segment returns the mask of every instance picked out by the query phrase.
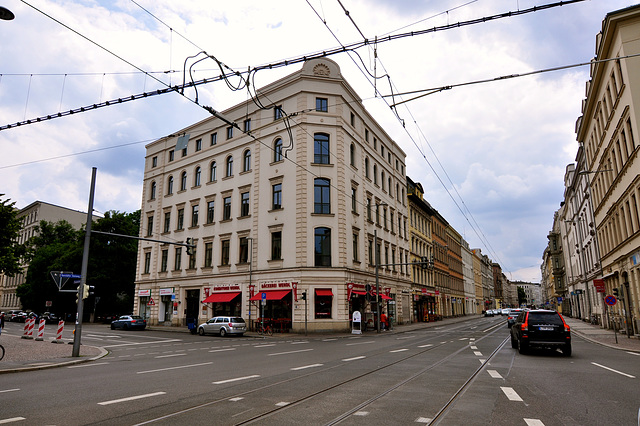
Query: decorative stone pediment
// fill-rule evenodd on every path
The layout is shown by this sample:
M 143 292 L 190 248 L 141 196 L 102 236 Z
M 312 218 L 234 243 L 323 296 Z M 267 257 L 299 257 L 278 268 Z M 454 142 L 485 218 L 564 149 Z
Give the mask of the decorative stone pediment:
M 324 64 L 317 64 L 313 69 L 313 74 L 319 76 L 330 76 L 330 70 L 328 66 Z

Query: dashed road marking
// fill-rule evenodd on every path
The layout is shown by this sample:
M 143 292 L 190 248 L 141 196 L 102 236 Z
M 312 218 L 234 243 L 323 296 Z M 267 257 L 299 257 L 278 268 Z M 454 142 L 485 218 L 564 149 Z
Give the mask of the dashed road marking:
M 238 381 L 250 379 L 255 378 L 261 377 L 258 375 L 249 375 L 251 376 L 246 376 L 240 377 L 224 380 L 213 382 L 211 383 L 214 384 L 224 384 Z
M 544 424 L 541 420 L 537 419 L 528 419 L 526 418 L 522 420 L 524 420 L 528 426 L 544 426 Z
M 509 387 L 500 387 L 501 389 L 510 401 L 523 401 L 522 399 L 513 388 Z
M 493 378 L 504 378 L 495 370 L 487 370 L 488 374 Z
M 98 405 L 109 405 L 117 403 L 125 402 L 146 398 L 153 397 L 166 394 L 166 392 L 156 392 L 152 393 L 134 396 L 119 399 L 101 402 L 98 403 Z

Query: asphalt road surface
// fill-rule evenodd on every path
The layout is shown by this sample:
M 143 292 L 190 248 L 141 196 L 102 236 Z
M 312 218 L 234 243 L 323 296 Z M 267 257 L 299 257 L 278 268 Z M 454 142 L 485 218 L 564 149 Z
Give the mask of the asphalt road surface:
M 97 361 L 61 368 L 3 375 L 0 381 L 0 424 L 16 422 L 33 425 L 128 424 L 189 425 L 288 424 L 363 424 L 522 425 L 539 426 L 543 425 L 638 424 L 640 362 L 638 354 L 608 348 L 573 337 L 573 356 L 565 357 L 558 351 L 533 351 L 523 356 L 510 346 L 504 317 L 481 318 L 401 333 L 374 333 L 328 337 L 291 335 L 270 338 L 201 336 L 157 331 L 112 331 L 104 325 L 83 326 L 83 341 L 109 349 L 109 355 Z

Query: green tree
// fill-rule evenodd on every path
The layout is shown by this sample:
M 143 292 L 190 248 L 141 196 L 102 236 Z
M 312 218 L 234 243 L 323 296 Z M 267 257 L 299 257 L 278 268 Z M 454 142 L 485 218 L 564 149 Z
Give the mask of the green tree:
M 25 247 L 17 242 L 18 237 L 22 226 L 21 221 L 17 216 L 18 211 L 15 207 L 15 202 L 10 202 L 10 198 L 5 200 L 0 200 L 0 273 L 12 277 L 17 274 L 22 273 L 21 260 L 25 253 Z M 6 194 L 0 194 L 1 197 Z
M 527 301 L 527 299 L 525 291 L 522 287 L 517 287 L 518 296 L 518 300 L 519 306 L 523 306 Z

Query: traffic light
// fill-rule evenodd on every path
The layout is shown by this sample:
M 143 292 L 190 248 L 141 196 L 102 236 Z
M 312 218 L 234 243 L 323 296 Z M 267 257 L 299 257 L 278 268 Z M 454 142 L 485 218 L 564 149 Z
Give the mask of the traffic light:
M 91 285 L 87 286 L 88 288 L 88 296 L 93 296 L 95 292 L 95 286 L 92 286 Z
M 187 255 L 191 256 L 192 254 L 193 256 L 193 251 L 192 238 L 187 238 L 186 241 L 187 246 L 186 251 Z
M 429 265 L 429 261 L 427 257 L 425 256 L 421 258 L 421 265 L 422 269 L 428 269 Z
M 302 300 L 305 300 L 306 302 L 307 298 L 307 293 L 308 292 L 304 291 L 302 293 Z
M 89 286 L 86 284 L 83 285 L 82 294 L 82 298 L 85 299 L 89 297 Z
M 613 294 L 617 299 L 619 296 L 619 289 L 617 288 L 613 288 Z

